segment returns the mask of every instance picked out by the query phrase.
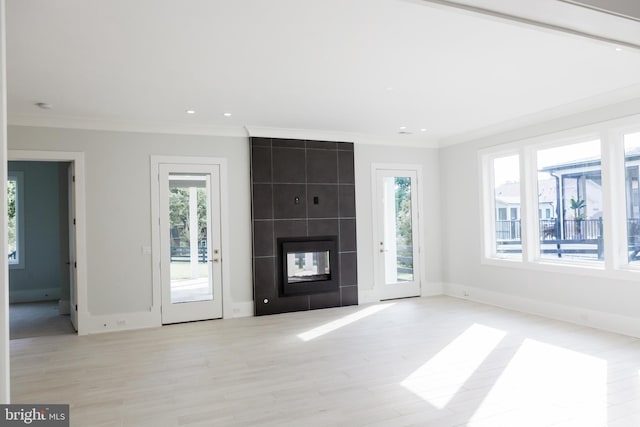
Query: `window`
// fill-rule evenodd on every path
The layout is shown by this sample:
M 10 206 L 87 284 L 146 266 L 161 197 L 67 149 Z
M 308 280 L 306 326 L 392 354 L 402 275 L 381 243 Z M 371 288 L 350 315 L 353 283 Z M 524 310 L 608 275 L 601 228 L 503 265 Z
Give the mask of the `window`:
M 510 265 L 519 268 L 533 268 L 556 272 L 571 271 L 578 274 L 612 276 L 637 281 L 640 274 L 640 114 L 637 115 L 489 148 L 481 151 L 479 158 L 482 170 L 483 206 L 483 263 L 504 265 L 505 260 L 519 261 Z
M 506 220 L 507 218 L 507 208 L 503 207 L 496 209 L 498 210 L 498 214 L 497 219 L 500 220 Z
M 542 258 L 559 258 L 579 260 L 604 260 L 603 239 L 603 203 L 600 140 L 593 140 L 574 144 L 564 145 L 537 151 L 538 202 L 539 210 L 555 211 L 554 218 L 539 216 L 539 253 Z
M 7 196 L 7 211 L 8 233 L 8 261 L 10 268 L 22 268 L 24 265 L 24 246 L 23 193 L 23 173 L 10 171 L 8 175 Z
M 628 260 L 630 264 L 640 264 L 640 187 L 639 183 L 640 169 L 640 132 L 635 133 L 624 135 L 625 173 L 626 212 L 627 224 L 627 241 L 629 257 Z
M 495 158 L 491 161 L 493 178 L 493 203 L 496 214 L 495 223 L 494 256 L 514 258 L 521 258 L 522 254 L 521 243 L 521 225 L 518 213 L 520 204 L 520 171 L 518 154 Z

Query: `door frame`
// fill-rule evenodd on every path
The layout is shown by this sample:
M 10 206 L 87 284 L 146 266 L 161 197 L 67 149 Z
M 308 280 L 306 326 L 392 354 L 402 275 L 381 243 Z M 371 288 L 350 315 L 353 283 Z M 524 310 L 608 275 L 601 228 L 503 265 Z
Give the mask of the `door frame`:
M 417 280 L 419 281 L 419 296 L 424 296 L 425 290 L 426 265 L 425 260 L 425 229 L 422 219 L 424 216 L 424 208 L 422 182 L 422 165 L 418 164 L 392 163 L 372 163 L 371 168 L 372 212 L 372 234 L 373 238 L 372 251 L 374 266 L 379 256 L 379 246 L 380 236 L 378 236 L 379 228 L 378 196 L 379 192 L 377 174 L 378 170 L 393 170 L 414 172 L 416 175 L 416 186 L 417 203 L 413 204 L 418 208 L 416 213 L 418 230 L 417 234 L 419 271 Z M 380 300 L 385 297 L 383 291 L 384 279 L 376 268 L 374 274 L 374 288 L 377 299 Z
M 161 309 L 162 305 L 161 272 L 160 212 L 160 205 L 159 164 L 211 165 L 218 165 L 220 173 L 220 205 L 221 241 L 222 295 L 222 319 L 233 317 L 233 311 L 230 284 L 230 261 L 229 238 L 226 233 L 229 229 L 228 204 L 228 180 L 227 159 L 216 157 L 195 157 L 156 155 L 150 155 L 151 205 L 152 243 L 152 302 L 151 313 L 157 318 L 158 324 L 162 324 Z
M 86 335 L 89 315 L 87 288 L 87 265 L 86 223 L 86 197 L 85 174 L 85 152 L 40 151 L 20 150 L 8 150 L 8 161 L 67 162 L 72 163 L 75 179 L 73 196 L 75 200 L 75 212 L 68 212 L 76 219 L 75 236 L 76 244 L 75 248 L 76 280 L 75 284 L 77 298 L 76 303 L 78 307 L 76 314 L 77 330 L 77 335 Z

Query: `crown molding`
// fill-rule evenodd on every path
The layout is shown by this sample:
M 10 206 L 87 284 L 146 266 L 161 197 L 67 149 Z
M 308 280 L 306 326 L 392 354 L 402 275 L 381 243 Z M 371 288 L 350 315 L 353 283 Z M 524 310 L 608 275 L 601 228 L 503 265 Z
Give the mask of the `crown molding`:
M 375 135 L 352 132 L 335 131 L 310 129 L 283 128 L 256 126 L 245 126 L 246 130 L 250 137 L 262 137 L 292 139 L 301 139 L 340 142 L 352 142 L 356 144 L 363 144 L 429 148 L 438 148 L 438 144 L 436 139 L 412 135 Z
M 12 115 L 8 120 L 8 126 L 42 127 L 110 131 L 125 132 L 171 134 L 217 136 L 248 137 L 245 128 L 241 127 L 206 125 L 163 122 L 148 122 L 124 121 L 84 118 L 57 116 L 44 117 L 40 116 Z
M 580 115 L 588 116 L 593 115 L 601 116 L 606 120 L 640 113 L 640 84 L 627 87 L 593 97 L 587 98 L 531 114 L 465 133 L 439 139 L 438 147 L 445 147 L 475 141 L 497 135 L 557 120 Z
M 346 141 L 361 144 L 386 145 L 429 148 L 437 148 L 439 143 L 433 138 L 427 138 L 411 135 L 396 135 L 386 136 L 347 132 L 325 130 L 251 126 L 238 127 L 176 123 L 162 123 L 127 121 L 123 121 L 57 116 L 41 117 L 43 116 L 13 115 L 8 120 L 9 126 L 42 127 L 69 129 L 94 130 L 124 132 L 216 136 L 245 137 L 256 136 L 279 138 L 324 140 L 329 141 Z
M 516 14 L 501 11 L 496 8 L 488 8 L 477 5 L 472 2 L 456 0 L 408 0 L 417 3 L 429 4 L 437 7 L 441 7 L 453 9 L 464 12 L 484 16 L 489 18 L 537 28 L 544 30 L 567 34 L 588 39 L 595 41 L 638 51 L 640 51 L 640 45 L 636 37 L 631 38 L 618 35 L 607 35 L 596 32 L 571 27 L 568 22 L 556 23 L 549 22 L 549 19 L 530 18 Z M 599 13 L 598 9 L 594 8 L 581 7 L 586 11 L 592 13 L 594 12 Z M 631 19 L 628 17 L 622 17 L 621 15 L 609 14 L 608 16 L 618 19 Z M 561 0 L 562 3 L 576 7 L 576 3 L 572 1 L 568 2 Z M 632 22 L 636 23 L 635 18 Z

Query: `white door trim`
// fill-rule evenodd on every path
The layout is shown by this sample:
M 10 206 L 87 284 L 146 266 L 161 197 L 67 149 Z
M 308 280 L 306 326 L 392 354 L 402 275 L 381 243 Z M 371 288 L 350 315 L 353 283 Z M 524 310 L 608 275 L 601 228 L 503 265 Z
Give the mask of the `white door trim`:
M 160 265 L 161 257 L 159 197 L 160 193 L 159 178 L 159 164 L 185 164 L 218 165 L 220 169 L 220 193 L 221 237 L 222 290 L 223 319 L 233 317 L 233 312 L 230 282 L 231 275 L 230 270 L 230 256 L 228 232 L 229 228 L 228 205 L 228 180 L 227 159 L 215 157 L 195 157 L 151 155 L 150 160 L 151 201 L 152 247 L 152 303 L 151 312 L 157 320 L 158 324 L 162 324 L 161 315 L 161 274 Z
M 78 309 L 77 313 L 78 335 L 86 335 L 90 313 L 88 306 L 87 279 L 87 272 L 86 217 L 85 159 L 84 152 L 41 151 L 19 150 L 8 150 L 8 161 L 30 161 L 73 162 L 75 181 L 75 212 L 74 216 L 76 220 L 76 275 L 77 301 Z
M 380 170 L 405 170 L 415 172 L 417 184 L 417 198 L 418 244 L 418 250 L 419 274 L 418 278 L 420 285 L 420 296 L 423 296 L 425 292 L 426 265 L 425 248 L 425 229 L 422 219 L 424 216 L 424 198 L 422 165 L 418 164 L 392 163 L 371 163 L 372 219 L 372 234 L 374 238 L 372 248 L 372 254 L 374 262 L 378 259 L 379 255 L 378 239 L 378 209 L 377 200 L 379 188 L 378 187 L 377 172 Z M 374 287 L 376 299 L 380 300 L 384 294 L 382 290 L 383 283 L 380 283 L 380 273 L 374 271 Z

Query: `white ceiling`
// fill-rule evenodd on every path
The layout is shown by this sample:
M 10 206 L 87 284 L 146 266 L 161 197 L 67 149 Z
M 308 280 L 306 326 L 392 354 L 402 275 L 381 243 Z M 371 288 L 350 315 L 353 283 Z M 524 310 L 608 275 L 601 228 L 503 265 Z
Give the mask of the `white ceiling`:
M 7 0 L 7 58 L 9 123 L 110 129 L 231 134 L 283 134 L 292 129 L 339 139 L 374 138 L 381 141 L 428 145 L 443 145 L 461 141 L 488 130 L 503 130 L 516 121 L 522 123 L 552 115 L 640 97 L 640 50 L 625 45 L 617 52 L 613 44 L 450 6 L 443 1 L 396 0 Z M 460 0 L 459 3 L 565 27 L 640 46 L 640 23 L 553 0 Z M 36 102 L 52 103 L 52 110 L 37 109 Z M 403 125 L 411 135 L 398 135 Z M 187 109 L 197 110 L 195 115 L 184 114 Z

